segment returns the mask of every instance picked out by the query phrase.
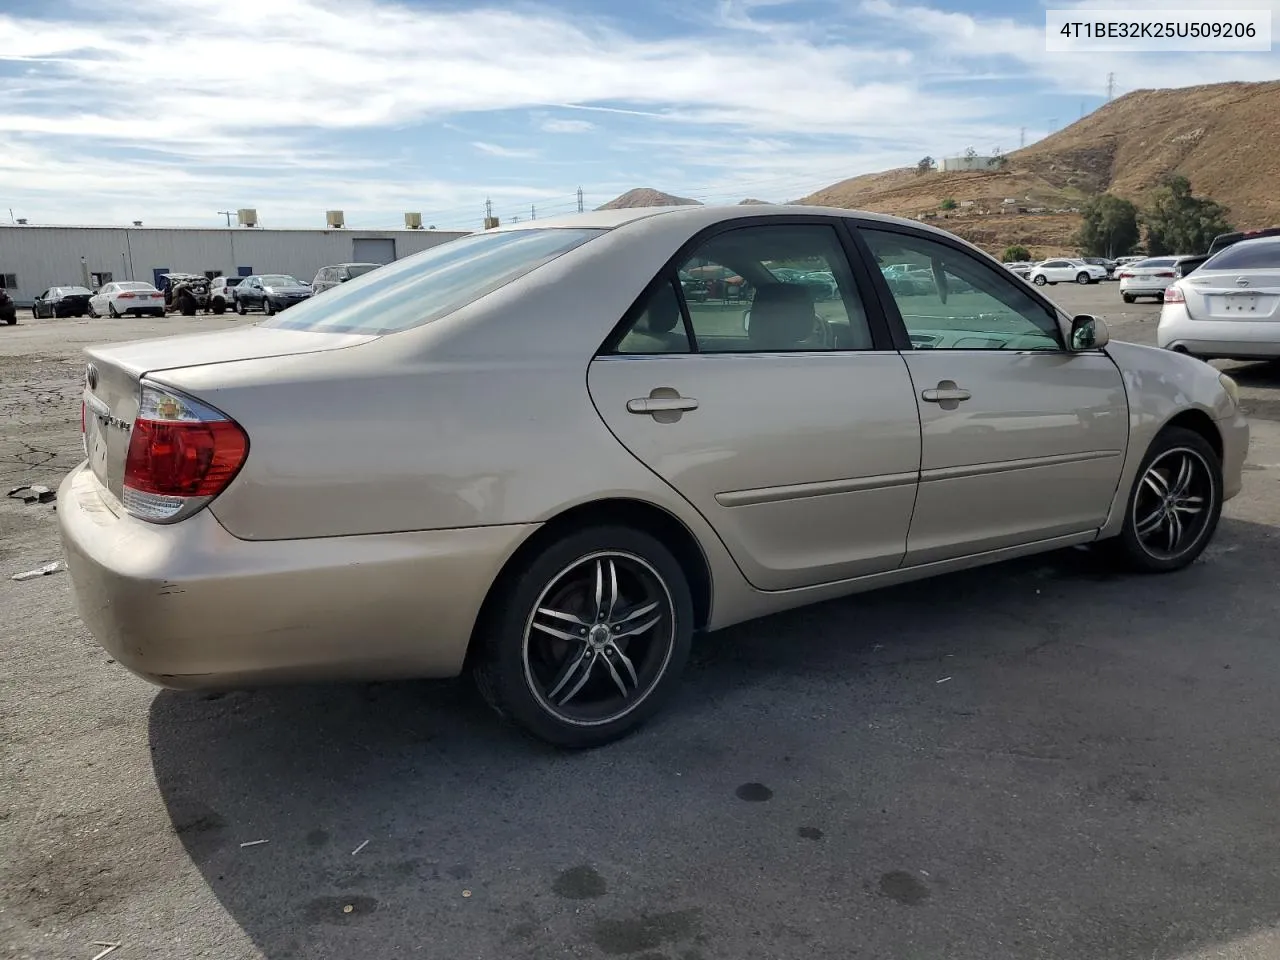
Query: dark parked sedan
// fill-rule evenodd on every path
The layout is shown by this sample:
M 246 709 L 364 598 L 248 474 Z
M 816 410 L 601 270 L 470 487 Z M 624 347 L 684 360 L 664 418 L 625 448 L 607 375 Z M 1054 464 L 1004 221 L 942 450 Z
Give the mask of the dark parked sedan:
M 15 325 L 17 321 L 17 315 L 16 306 L 13 301 L 7 290 L 0 288 L 0 323 L 8 325 Z
M 233 289 L 237 312 L 243 316 L 251 308 L 261 308 L 268 316 L 285 309 L 311 297 L 313 292 L 310 286 L 289 275 L 259 275 L 246 278 Z
M 85 317 L 89 311 L 89 301 L 93 293 L 83 286 L 62 286 L 48 288 L 33 301 L 32 312 L 34 318 L 42 318 Z

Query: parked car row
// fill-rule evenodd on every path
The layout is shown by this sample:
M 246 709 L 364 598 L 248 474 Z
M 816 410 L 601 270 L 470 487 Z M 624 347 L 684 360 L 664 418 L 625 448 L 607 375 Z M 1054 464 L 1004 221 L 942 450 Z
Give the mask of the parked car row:
M 52 286 L 36 297 L 31 308 L 33 319 L 56 318 L 148 316 L 162 317 L 170 313 L 192 316 L 202 313 L 219 315 L 231 310 L 243 316 L 253 309 L 271 315 L 313 296 L 380 268 L 383 264 L 354 262 L 321 267 L 310 284 L 286 274 L 266 274 L 247 276 L 218 276 L 211 279 L 203 274 L 172 272 L 159 275 L 159 286 L 143 281 L 115 281 L 104 284 L 96 291 L 77 285 Z M 17 308 L 7 290 L 0 288 L 0 324 L 14 325 L 17 321 Z M 823 278 L 815 276 L 805 281 L 821 288 Z M 829 290 L 835 290 L 834 280 L 828 276 Z

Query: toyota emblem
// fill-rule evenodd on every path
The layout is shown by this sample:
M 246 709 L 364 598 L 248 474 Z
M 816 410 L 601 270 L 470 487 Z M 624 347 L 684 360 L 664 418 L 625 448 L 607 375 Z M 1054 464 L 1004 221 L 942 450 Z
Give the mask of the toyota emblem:
M 1240 277 L 1236 279 L 1235 284 L 1239 287 L 1248 287 L 1250 283 L 1249 279 L 1245 277 Z
M 95 364 L 89 363 L 86 369 L 86 381 L 90 389 L 93 390 L 97 388 L 99 375 L 98 370 Z

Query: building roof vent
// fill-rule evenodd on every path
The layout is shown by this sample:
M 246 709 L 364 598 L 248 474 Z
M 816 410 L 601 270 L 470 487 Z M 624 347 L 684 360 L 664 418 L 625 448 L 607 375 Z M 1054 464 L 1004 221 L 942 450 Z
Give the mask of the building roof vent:
M 258 222 L 258 217 L 256 209 L 250 208 L 242 208 L 237 211 L 238 222 L 241 226 L 248 227 L 256 227 Z
M 327 225 L 331 228 L 342 228 L 344 225 L 344 218 L 343 211 L 339 210 L 329 210 L 326 214 Z
M 404 215 L 404 221 L 406 229 L 417 230 L 422 229 L 422 216 L 420 212 L 406 212 Z

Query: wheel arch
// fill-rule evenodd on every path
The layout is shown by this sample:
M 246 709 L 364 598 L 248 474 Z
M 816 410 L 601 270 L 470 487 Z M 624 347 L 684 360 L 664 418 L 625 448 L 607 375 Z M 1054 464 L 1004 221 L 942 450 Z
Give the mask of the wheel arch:
M 1222 434 L 1216 422 L 1204 411 L 1198 408 L 1188 408 L 1179 412 L 1167 420 L 1156 433 L 1157 436 L 1170 427 L 1179 427 L 1190 430 L 1202 436 L 1210 445 L 1221 462 L 1224 451 Z
M 683 522 L 667 510 L 647 501 L 625 496 L 590 501 L 567 508 L 542 524 L 519 545 L 506 560 L 491 584 L 479 611 L 468 646 L 467 657 L 468 664 L 482 645 L 477 642 L 477 634 L 486 628 L 497 600 L 511 578 L 517 576 L 531 558 L 551 544 L 572 532 L 594 526 L 612 525 L 629 527 L 652 535 L 671 551 L 686 576 L 693 601 L 695 630 L 703 629 L 710 619 L 712 604 L 713 584 L 710 564 L 697 538 Z

